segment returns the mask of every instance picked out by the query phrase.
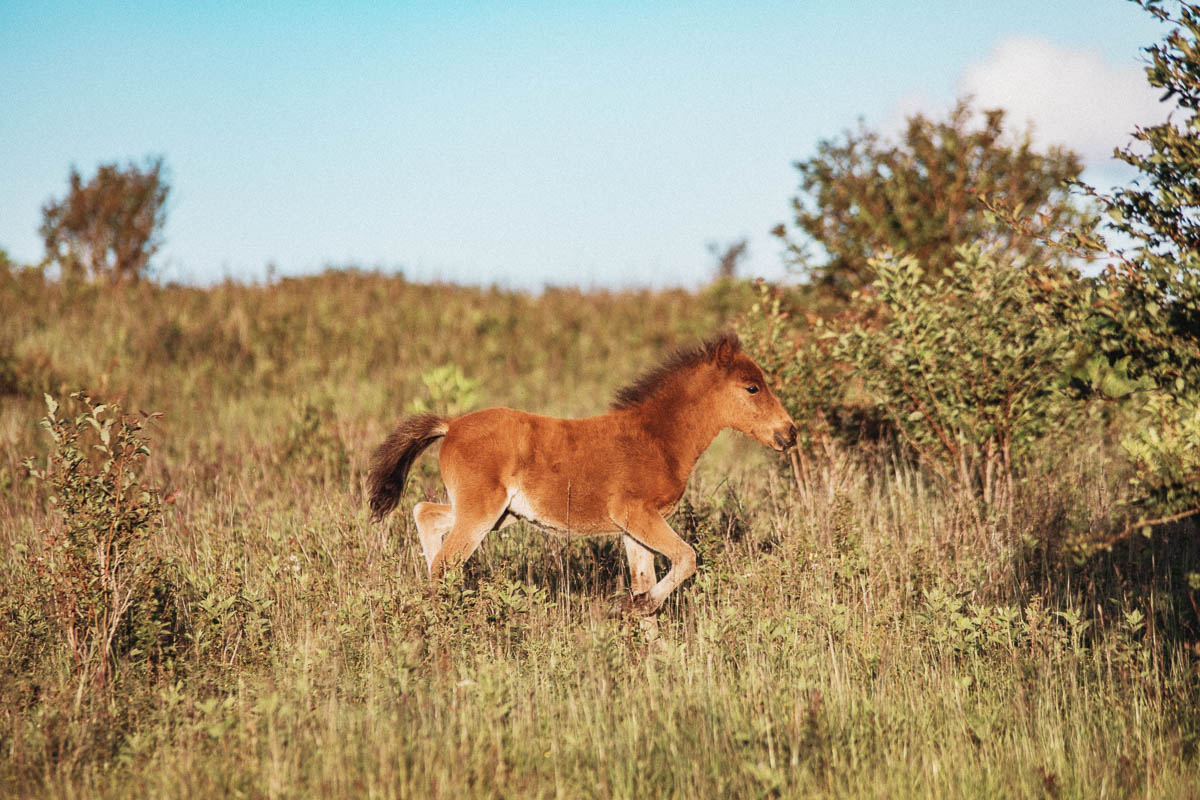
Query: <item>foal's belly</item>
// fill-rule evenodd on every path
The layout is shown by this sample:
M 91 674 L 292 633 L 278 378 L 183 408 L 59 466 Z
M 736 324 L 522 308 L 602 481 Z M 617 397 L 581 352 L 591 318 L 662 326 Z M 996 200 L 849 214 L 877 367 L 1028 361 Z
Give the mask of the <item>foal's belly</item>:
M 511 498 L 507 509 L 507 513 L 533 524 L 542 529 L 559 533 L 585 535 L 618 533 L 622 530 L 608 516 L 582 502 L 576 504 L 567 499 L 552 503 L 529 497 L 524 491 L 517 491 Z

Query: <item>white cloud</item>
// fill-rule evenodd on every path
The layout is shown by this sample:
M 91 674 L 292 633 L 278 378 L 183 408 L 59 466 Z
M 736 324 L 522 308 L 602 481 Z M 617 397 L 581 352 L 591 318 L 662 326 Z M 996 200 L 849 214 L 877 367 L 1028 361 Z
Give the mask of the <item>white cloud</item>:
M 959 79 L 958 95 L 973 95 L 979 108 L 1001 107 L 1009 111 L 1009 121 L 1018 125 L 1033 123 L 1035 140 L 1043 144 L 1064 144 L 1083 156 L 1088 167 L 1104 169 L 1115 147 L 1128 145 L 1134 126 L 1156 124 L 1165 119 L 1169 106 L 1158 103 L 1158 92 L 1147 84 L 1143 67 L 1136 61 L 1123 65 L 1110 64 L 1099 52 L 1088 49 L 1070 49 L 1041 37 L 1022 36 L 1003 39 L 985 59 L 968 67 Z

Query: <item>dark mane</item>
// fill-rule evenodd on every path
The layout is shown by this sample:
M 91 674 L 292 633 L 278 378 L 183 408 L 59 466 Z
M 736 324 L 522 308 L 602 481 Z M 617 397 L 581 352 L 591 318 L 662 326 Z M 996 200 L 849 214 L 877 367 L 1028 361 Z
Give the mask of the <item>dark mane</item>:
M 724 344 L 728 345 L 730 354 L 741 353 L 741 343 L 735 332 L 723 331 L 696 346 L 677 350 L 665 359 L 662 363 L 643 374 L 632 383 L 617 392 L 611 405 L 612 410 L 623 410 L 639 404 L 656 394 L 670 378 L 682 370 L 690 368 L 703 362 L 715 359 L 718 348 Z

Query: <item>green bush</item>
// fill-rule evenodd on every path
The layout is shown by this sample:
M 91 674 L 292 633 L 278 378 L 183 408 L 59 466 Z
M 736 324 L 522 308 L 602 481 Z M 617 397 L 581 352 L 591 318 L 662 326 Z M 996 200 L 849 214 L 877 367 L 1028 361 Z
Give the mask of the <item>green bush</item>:
M 1133 485 L 1138 494 L 1137 525 L 1200 511 L 1200 219 L 1196 216 L 1200 203 L 1200 5 L 1184 1 L 1174 17 L 1153 0 L 1139 3 L 1155 16 L 1175 26 L 1161 43 L 1148 47 L 1147 81 L 1177 107 L 1168 122 L 1138 129 L 1133 135 L 1140 145 L 1116 151 L 1117 156 L 1141 172 L 1141 180 L 1102 199 L 1106 205 L 1114 229 L 1137 244 L 1103 275 L 1099 292 L 1105 292 L 1112 301 L 1092 304 L 1089 323 L 1096 332 L 1096 348 L 1112 363 L 1127 364 L 1132 375 L 1155 386 L 1146 398 L 1135 397 L 1139 424 L 1121 443 L 1136 465 Z
M 46 547 L 29 555 L 33 580 L 29 587 L 32 596 L 17 599 L 19 605 L 36 610 L 24 635 L 46 634 L 49 641 L 64 644 L 79 691 L 106 692 L 122 667 L 161 661 L 172 655 L 181 630 L 172 570 L 159 554 L 154 539 L 162 524 L 161 500 L 156 490 L 147 485 L 142 472 L 149 450 L 144 424 L 158 415 L 126 415 L 119 405 L 98 403 L 82 392 L 70 396 L 71 415 L 61 416 L 58 402 L 46 396 L 48 411 L 42 422 L 55 444 L 44 469 L 27 462 L 31 475 L 47 484 L 54 523 L 44 531 Z M 51 659 L 58 654 L 54 647 L 41 649 Z
M 278 451 L 278 465 L 282 470 L 307 479 L 339 483 L 345 480 L 350 472 L 350 460 L 349 451 L 336 425 L 331 401 L 307 399 L 294 407 L 291 418 L 283 434 L 283 442 Z
M 1075 411 L 1063 393 L 1064 377 L 1073 354 L 1068 330 L 1056 324 L 1029 271 L 997 260 L 977 249 L 964 248 L 944 277 L 932 283 L 923 280 L 922 268 L 911 256 L 872 261 L 876 276 L 872 291 L 859 296 L 863 311 L 883 318 L 879 325 L 856 323 L 839 338 L 834 356 L 852 364 L 867 396 L 884 411 L 907 445 L 943 480 L 987 505 L 1013 502 L 1013 480 L 1036 443 L 1049 432 L 1060 428 Z
M 748 349 L 777 380 L 777 392 L 801 428 L 801 443 L 808 446 L 836 437 L 853 444 L 868 430 L 876 436 L 894 433 L 937 476 L 971 506 L 1011 508 L 1016 478 L 1038 442 L 1083 410 L 1062 391 L 1075 355 L 1067 328 L 1057 323 L 1055 306 L 1044 293 L 1044 272 L 1003 262 L 979 250 L 966 248 L 940 279 L 928 281 L 920 264 L 911 256 L 872 260 L 875 280 L 867 290 L 856 294 L 848 310 L 827 320 L 810 314 L 803 329 L 782 309 L 779 296 L 765 289 L 762 299 L 741 322 Z
M 453 363 L 445 363 L 425 370 L 420 377 L 428 396 L 428 400 L 422 397 L 415 398 L 410 405 L 412 413 L 420 413 L 431 412 L 447 416 L 457 416 L 473 409 L 480 401 L 480 382 L 466 375 L 458 365 Z
M 1022 215 L 1021 208 L 998 198 L 984 198 L 992 218 L 1076 257 L 1108 261 L 1100 276 L 1081 282 L 1061 306 L 1061 322 L 1087 351 L 1075 376 L 1082 394 L 1120 400 L 1129 422 L 1121 444 L 1133 463 L 1128 523 L 1116 539 L 1148 526 L 1200 512 L 1200 466 L 1196 454 L 1197 409 L 1200 405 L 1200 231 L 1197 210 L 1200 206 L 1200 5 L 1182 1 L 1174 12 L 1157 0 L 1133 0 L 1157 18 L 1174 26 L 1160 43 L 1148 47 L 1147 81 L 1176 107 L 1166 122 L 1137 128 L 1131 135 L 1137 144 L 1117 149 L 1113 155 L 1141 172 L 1137 179 L 1107 195 L 1087 186 L 1082 187 L 1107 213 L 1109 229 L 1130 245 L 1116 248 L 1097 234 L 1079 227 L 1057 228 L 1054 223 Z
M 1060 226 L 1087 226 L 1087 212 L 1068 188 L 1083 168 L 1079 156 L 1063 147 L 1035 148 L 1030 130 L 1021 131 L 1006 123 L 1004 109 L 975 109 L 966 98 L 958 102 L 945 119 L 931 119 L 919 114 L 908 117 L 897 142 L 861 125 L 838 139 L 820 141 L 815 156 L 795 164 L 800 176 L 799 194 L 791 201 L 795 227 L 821 247 L 828 257 L 824 264 L 812 264 L 803 243 L 792 242 L 784 224 L 773 231 L 785 242 L 797 266 L 811 269 L 814 279 L 831 289 L 848 292 L 871 283 L 871 260 L 882 253 L 910 254 L 921 262 L 926 280 L 936 279 L 955 263 L 959 247 L 984 243 L 1004 259 L 1050 264 L 1061 259 L 1061 254 L 1020 230 L 993 225 L 976 199 L 979 191 L 993 191 Z

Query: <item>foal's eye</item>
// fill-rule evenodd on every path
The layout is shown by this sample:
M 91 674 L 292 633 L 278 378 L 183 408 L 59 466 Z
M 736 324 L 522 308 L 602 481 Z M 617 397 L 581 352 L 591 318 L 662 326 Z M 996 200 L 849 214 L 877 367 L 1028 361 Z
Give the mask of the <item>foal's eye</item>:
M 747 392 L 752 395 L 759 392 L 759 386 L 752 384 L 746 387 Z

